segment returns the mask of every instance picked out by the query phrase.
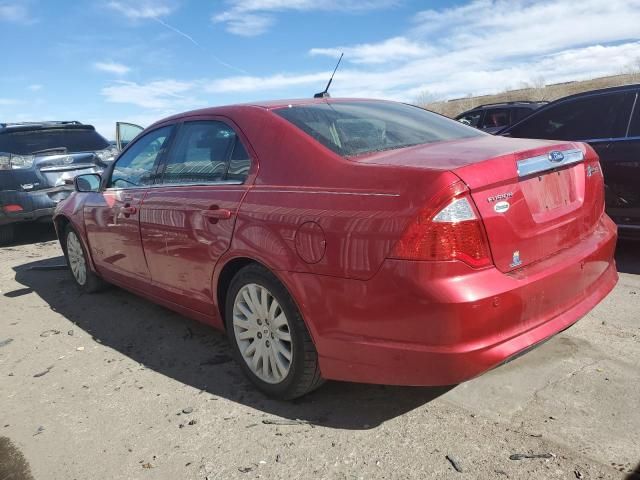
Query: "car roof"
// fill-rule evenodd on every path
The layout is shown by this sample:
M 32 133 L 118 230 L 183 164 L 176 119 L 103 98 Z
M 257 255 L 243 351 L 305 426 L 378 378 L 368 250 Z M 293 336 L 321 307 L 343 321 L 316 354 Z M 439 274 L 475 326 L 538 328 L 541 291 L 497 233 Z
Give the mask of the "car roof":
M 582 92 L 559 98 L 555 100 L 548 105 L 551 105 L 557 103 L 561 101 L 592 95 L 629 91 L 636 90 L 640 88 L 640 84 L 627 84 L 624 85 L 593 90 L 586 91 Z
M 389 103 L 397 103 L 387 100 L 360 98 L 337 98 L 326 97 L 322 98 L 309 98 L 287 99 L 260 101 L 209 107 L 184 112 L 161 119 L 153 124 L 149 128 L 168 122 L 178 120 L 185 117 L 205 115 L 223 115 L 232 111 L 238 111 L 239 109 L 256 108 L 271 110 L 293 106 L 339 103 L 348 102 L 366 102 Z
M 57 128 L 72 129 L 94 129 L 93 125 L 84 124 L 75 120 L 73 121 L 50 121 L 28 122 L 0 122 L 0 133 L 23 131 L 31 131 L 36 130 Z
M 501 102 L 485 104 L 479 105 L 473 108 L 467 110 L 459 115 L 463 115 L 473 111 L 486 109 L 490 108 L 503 107 L 534 106 L 532 107 L 546 105 L 549 101 L 509 101 L 507 102 Z

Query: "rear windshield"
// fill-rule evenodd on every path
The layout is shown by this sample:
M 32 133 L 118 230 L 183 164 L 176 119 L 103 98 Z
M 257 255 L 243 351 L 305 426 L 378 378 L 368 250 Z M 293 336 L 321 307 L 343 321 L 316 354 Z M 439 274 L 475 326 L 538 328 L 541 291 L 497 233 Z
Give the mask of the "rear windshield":
M 484 135 L 484 133 L 455 121 L 414 106 L 389 102 L 333 102 L 329 103 L 286 107 L 273 111 L 290 122 L 326 147 L 338 154 L 345 157 L 441 141 L 459 139 Z
M 85 128 L 81 129 L 61 128 L 52 128 L 50 129 L 43 129 L 9 132 L 0 133 L 0 152 L 4 152 L 22 155 L 32 154 L 39 151 L 56 148 L 65 147 L 68 152 L 73 152 L 94 151 L 106 149 L 109 145 L 106 139 L 92 129 Z

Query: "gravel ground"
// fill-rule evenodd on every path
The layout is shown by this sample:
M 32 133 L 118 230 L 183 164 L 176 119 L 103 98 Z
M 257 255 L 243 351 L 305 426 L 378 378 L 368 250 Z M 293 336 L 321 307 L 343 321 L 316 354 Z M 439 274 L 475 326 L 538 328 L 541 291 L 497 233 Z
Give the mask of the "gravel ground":
M 465 384 L 446 388 L 402 388 L 330 382 L 312 394 L 292 403 L 273 401 L 252 389 L 232 360 L 224 335 L 114 287 L 97 295 L 79 295 L 66 270 L 55 268 L 64 261 L 50 228 L 42 227 L 23 232 L 18 244 L 0 250 L 0 479 L 265 479 L 552 478 L 640 478 L 640 244 L 622 243 L 617 251 L 621 281 L 609 297 L 579 323 L 521 358 Z M 541 458 L 510 459 L 518 453 Z

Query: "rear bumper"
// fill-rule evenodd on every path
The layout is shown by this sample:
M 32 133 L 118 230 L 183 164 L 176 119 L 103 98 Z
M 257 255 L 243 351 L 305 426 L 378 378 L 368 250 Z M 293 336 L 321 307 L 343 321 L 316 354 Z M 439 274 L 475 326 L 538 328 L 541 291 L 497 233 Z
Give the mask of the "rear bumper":
M 458 262 L 431 263 L 388 260 L 370 281 L 354 281 L 303 274 L 292 274 L 294 289 L 301 290 L 295 296 L 306 300 L 299 305 L 308 322 L 318 350 L 321 370 L 324 378 L 371 383 L 411 385 L 448 385 L 468 380 L 500 364 L 572 325 L 605 297 L 615 285 L 618 278 L 613 258 L 616 240 L 616 227 L 607 216 L 603 216 L 597 229 L 577 245 L 550 258 L 506 275 L 493 268 L 475 271 Z
M 58 203 L 66 198 L 73 190 L 66 187 L 27 192 L 15 191 L 10 190 L 0 191 L 0 225 L 4 225 L 12 223 L 27 222 L 43 220 L 47 220 L 51 218 Z M 16 211 L 12 208 L 8 212 L 5 208 L 11 206 L 18 206 L 22 209 Z

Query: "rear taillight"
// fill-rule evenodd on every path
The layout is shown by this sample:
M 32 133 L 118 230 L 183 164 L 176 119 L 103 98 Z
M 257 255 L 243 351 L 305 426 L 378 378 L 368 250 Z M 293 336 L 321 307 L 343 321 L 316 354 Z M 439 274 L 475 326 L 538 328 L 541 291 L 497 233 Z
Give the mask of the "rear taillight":
M 415 220 L 410 223 L 400 240 L 396 244 L 391 254 L 392 258 L 412 260 L 426 260 L 435 261 L 460 260 L 475 268 L 485 267 L 492 263 L 487 239 L 482 222 L 465 185 L 461 182 L 458 182 L 432 200 L 435 207 L 427 207 L 420 212 Z

